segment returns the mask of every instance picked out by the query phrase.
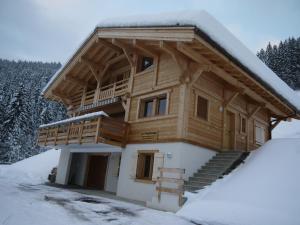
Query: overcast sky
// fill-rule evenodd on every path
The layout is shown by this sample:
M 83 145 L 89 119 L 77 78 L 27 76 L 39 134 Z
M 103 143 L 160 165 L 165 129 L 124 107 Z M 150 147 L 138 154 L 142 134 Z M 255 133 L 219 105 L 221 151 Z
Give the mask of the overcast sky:
M 149 1 L 135 0 L 129 0 L 125 1 L 117 0 L 6 0 L 0 0 L 0 58 L 47 61 L 58 61 L 64 63 L 67 59 L 94 28 L 97 23 L 103 19 L 112 17 L 148 13 L 168 12 L 172 11 L 204 9 L 214 16 L 254 52 L 263 47 L 270 41 L 274 43 L 291 36 L 300 37 L 300 0 L 153 0 Z

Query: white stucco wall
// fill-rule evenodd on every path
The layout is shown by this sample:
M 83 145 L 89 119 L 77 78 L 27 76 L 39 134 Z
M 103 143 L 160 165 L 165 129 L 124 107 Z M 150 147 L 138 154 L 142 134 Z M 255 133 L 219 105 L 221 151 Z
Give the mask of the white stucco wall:
M 106 176 L 105 189 L 107 191 L 116 193 L 117 191 L 118 180 L 119 178 L 117 172 L 118 165 L 119 163 L 119 159 L 121 155 L 121 153 L 111 153 L 108 160 L 108 164 Z
M 121 166 L 120 171 L 120 175 L 118 184 L 117 195 L 126 198 L 142 201 L 150 201 L 155 194 L 155 184 L 142 183 L 137 181 L 131 177 L 132 171 L 132 164 L 136 162 L 133 157 L 134 153 L 140 150 L 158 150 L 164 154 L 164 167 L 175 168 L 184 168 L 186 171 L 184 177 L 186 179 L 199 169 L 203 165 L 211 158 L 216 154 L 215 152 L 210 150 L 189 144 L 180 142 L 175 143 L 139 144 L 133 144 L 127 145 L 125 149 L 122 152 Z
M 70 151 L 66 150 L 62 150 L 60 154 L 60 156 L 57 170 L 56 183 L 59 184 L 66 185 L 68 181 L 68 177 L 70 164 L 71 162 L 71 155 Z

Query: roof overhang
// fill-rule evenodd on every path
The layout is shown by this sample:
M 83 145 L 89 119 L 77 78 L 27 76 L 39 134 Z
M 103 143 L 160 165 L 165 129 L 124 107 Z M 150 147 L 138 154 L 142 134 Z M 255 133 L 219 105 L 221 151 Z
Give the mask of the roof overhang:
M 254 80 L 267 90 L 269 94 L 280 100 L 281 103 L 291 110 L 290 117 L 299 118 L 299 111 L 295 105 L 289 101 L 286 97 L 279 93 L 276 89 L 248 67 L 224 48 L 198 27 L 193 25 L 169 25 L 167 26 L 139 26 L 105 27 L 96 27 L 92 33 L 87 37 L 74 54 L 67 62 L 53 77 L 43 91 L 42 95 L 48 99 L 51 94 L 51 87 L 56 84 L 63 81 L 65 76 L 72 68 L 75 64 L 79 62 L 81 57 L 91 46 L 95 42 L 99 39 L 131 39 L 149 41 L 155 41 L 184 42 L 192 42 L 196 39 L 206 42 L 209 46 L 217 52 L 222 54 L 222 56 L 232 64 L 241 69 L 246 74 L 250 74 L 249 78 Z

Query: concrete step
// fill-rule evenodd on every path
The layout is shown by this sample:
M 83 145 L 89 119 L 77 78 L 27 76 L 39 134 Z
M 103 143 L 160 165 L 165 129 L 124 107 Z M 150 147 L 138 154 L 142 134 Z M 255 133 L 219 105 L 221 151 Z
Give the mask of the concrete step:
M 205 187 L 201 187 L 190 185 L 185 185 L 184 188 L 186 191 L 194 192 L 200 190 L 204 188 Z
M 202 187 L 210 185 L 212 182 L 200 182 L 194 181 L 190 182 L 190 181 L 185 184 L 187 185 L 191 185 L 197 187 Z
M 190 177 L 188 181 L 189 182 L 196 182 L 194 181 L 199 182 L 213 182 L 218 178 L 216 177 L 206 177 L 202 176 L 200 177 Z

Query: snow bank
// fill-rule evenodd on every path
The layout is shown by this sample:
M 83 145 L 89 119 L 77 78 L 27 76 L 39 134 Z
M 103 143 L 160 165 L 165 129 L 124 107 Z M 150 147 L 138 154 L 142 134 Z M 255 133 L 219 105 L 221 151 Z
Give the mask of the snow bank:
M 241 225 L 264 225 L 268 224 L 277 225 L 300 225 L 299 211 L 300 207 L 300 197 L 299 193 L 300 187 L 300 175 L 299 171 L 300 163 L 300 139 L 276 139 L 268 142 L 262 147 L 250 155 L 244 164 L 223 179 L 219 180 L 209 187 L 192 196 L 192 197 L 177 214 L 195 221 L 220 224 Z
M 60 150 L 56 150 L 52 149 L 40 154 L 31 157 L 18 162 L 11 165 L 0 166 L 0 176 L 3 177 L 3 176 L 8 177 L 13 180 L 22 181 L 28 183 L 42 183 L 47 181 L 47 177 L 53 167 L 57 166 L 59 159 L 60 154 Z

